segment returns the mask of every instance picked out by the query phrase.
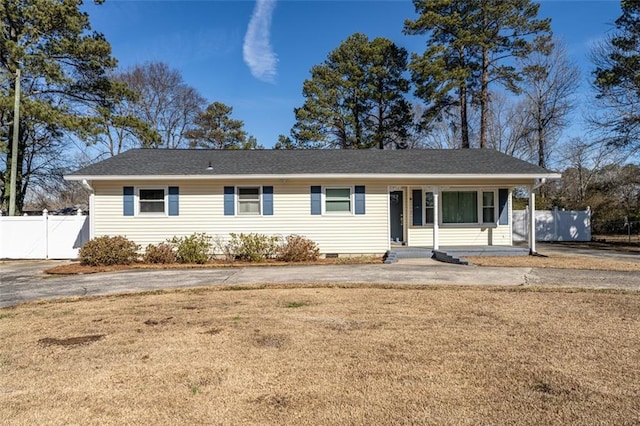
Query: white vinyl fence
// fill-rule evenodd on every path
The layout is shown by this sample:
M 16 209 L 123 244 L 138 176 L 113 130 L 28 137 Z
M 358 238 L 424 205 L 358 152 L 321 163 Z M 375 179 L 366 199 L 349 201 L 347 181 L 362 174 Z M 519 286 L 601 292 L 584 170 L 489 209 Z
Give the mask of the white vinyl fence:
M 591 212 L 589 208 L 584 211 L 566 211 L 555 209 L 553 210 L 536 210 L 535 214 L 536 226 L 536 241 L 591 241 Z M 513 241 L 528 241 L 528 210 L 513 210 Z
M 74 259 L 78 257 L 78 250 L 89 238 L 89 217 L 80 214 L 72 216 L 57 216 L 49 215 L 45 209 L 41 216 L 0 216 L 0 259 Z

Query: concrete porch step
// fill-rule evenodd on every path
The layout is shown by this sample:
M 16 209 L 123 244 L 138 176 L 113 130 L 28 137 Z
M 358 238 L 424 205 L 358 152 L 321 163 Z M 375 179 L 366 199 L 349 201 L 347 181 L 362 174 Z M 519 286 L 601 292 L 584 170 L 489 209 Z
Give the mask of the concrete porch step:
M 454 247 L 443 247 L 435 251 L 428 247 L 409 247 L 393 248 L 387 251 L 384 257 L 384 263 L 390 264 L 395 263 L 400 259 L 432 258 L 442 262 L 465 265 L 470 264 L 464 257 L 475 256 L 524 256 L 529 254 L 529 249 L 525 247 L 505 246 L 456 246 Z

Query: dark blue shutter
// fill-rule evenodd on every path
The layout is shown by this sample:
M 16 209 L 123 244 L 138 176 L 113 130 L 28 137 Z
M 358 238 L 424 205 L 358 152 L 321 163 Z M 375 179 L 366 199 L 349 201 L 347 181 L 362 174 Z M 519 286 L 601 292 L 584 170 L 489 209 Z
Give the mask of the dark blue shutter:
M 134 216 L 134 187 L 126 186 L 128 187 L 123 187 L 123 216 Z
M 234 198 L 235 194 L 235 187 L 231 186 L 224 186 L 224 215 L 229 215 L 233 216 L 235 213 L 235 202 Z
M 321 186 L 311 186 L 311 215 L 321 215 L 321 195 L 322 191 Z
M 263 186 L 262 193 L 263 201 L 262 199 L 263 205 L 263 215 L 273 215 L 273 186 Z
M 509 210 L 508 206 L 509 190 L 507 189 L 499 189 L 499 225 L 508 225 L 509 221 Z
M 355 214 L 365 214 L 365 186 L 355 186 Z
M 423 217 L 422 196 L 422 190 L 418 189 L 414 189 L 412 192 L 412 208 L 413 216 L 412 222 L 413 226 L 422 226 L 423 222 L 422 215 Z
M 179 187 L 168 187 L 168 216 L 179 216 Z

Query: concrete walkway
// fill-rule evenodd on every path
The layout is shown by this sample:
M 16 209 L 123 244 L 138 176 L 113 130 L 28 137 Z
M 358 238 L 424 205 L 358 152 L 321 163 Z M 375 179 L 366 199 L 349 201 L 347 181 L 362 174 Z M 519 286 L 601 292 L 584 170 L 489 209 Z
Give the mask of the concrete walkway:
M 362 283 L 374 285 L 396 284 L 431 285 L 490 285 L 507 286 L 542 285 L 633 290 L 640 290 L 640 274 L 627 272 L 559 270 L 530 268 L 500 268 L 448 265 L 427 259 L 420 262 L 409 261 L 396 264 L 299 266 L 196 269 L 170 270 L 136 270 L 120 272 L 67 276 L 46 276 L 40 271 L 63 262 L 44 261 L 0 262 L 0 307 L 6 307 L 29 301 L 65 297 L 101 295 L 172 288 L 243 284 L 267 284 Z

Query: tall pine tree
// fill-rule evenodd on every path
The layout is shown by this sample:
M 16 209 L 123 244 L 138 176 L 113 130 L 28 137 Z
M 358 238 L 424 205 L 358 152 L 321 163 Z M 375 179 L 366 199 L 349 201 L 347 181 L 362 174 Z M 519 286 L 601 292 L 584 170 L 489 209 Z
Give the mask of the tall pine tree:
M 244 121 L 231 118 L 233 108 L 220 102 L 213 102 L 205 110 L 201 112 L 195 117 L 194 122 L 195 127 L 189 130 L 185 133 L 185 137 L 190 140 L 189 147 L 194 148 L 221 149 L 262 149 L 253 136 L 249 136 L 244 129 Z
M 43 179 L 53 171 L 52 164 L 58 164 L 67 133 L 72 132 L 84 136 L 94 127 L 95 118 L 90 115 L 99 107 L 106 111 L 122 94 L 121 86 L 116 88 L 106 73 L 116 67 L 116 60 L 111 57 L 111 48 L 103 35 L 92 31 L 87 14 L 80 11 L 81 0 L 20 0 L 1 2 L 0 7 L 0 98 L 0 152 L 6 166 L 1 172 L 3 201 L 8 198 L 11 155 L 11 131 L 14 118 L 14 82 L 17 70 L 21 71 L 21 96 L 17 153 L 18 159 L 16 194 L 16 208 L 20 212 L 28 185 L 38 178 Z
M 407 52 L 387 39 L 377 38 L 371 41 L 364 34 L 356 33 L 345 40 L 338 48 L 331 52 L 323 64 L 314 66 L 311 71 L 312 79 L 304 81 L 303 94 L 306 99 L 303 107 L 295 109 L 296 121 L 292 133 L 299 148 L 340 148 L 344 149 L 363 148 L 405 148 L 409 128 L 412 122 L 411 107 L 404 97 L 409 89 L 409 82 L 404 76 L 407 64 Z
M 622 14 L 615 22 L 616 32 L 593 51 L 593 59 L 596 66 L 594 74 L 600 113 L 595 119 L 596 124 L 605 131 L 607 140 L 613 145 L 635 149 L 640 148 L 640 3 L 636 0 L 623 0 L 621 4 Z
M 483 148 L 487 146 L 488 117 L 490 97 L 490 83 L 498 82 L 511 91 L 518 92 L 519 72 L 511 58 L 522 58 L 534 51 L 547 52 L 550 46 L 550 21 L 537 19 L 539 5 L 529 0 L 414 0 L 415 11 L 420 15 L 416 20 L 406 20 L 405 25 L 405 34 L 428 35 L 426 52 L 422 55 L 414 55 L 410 65 L 414 80 L 418 87 L 416 94 L 428 103 L 436 113 L 453 105 L 451 92 L 456 92 L 461 118 L 463 147 L 469 147 L 468 112 L 470 101 L 475 100 L 480 109 L 479 145 Z

